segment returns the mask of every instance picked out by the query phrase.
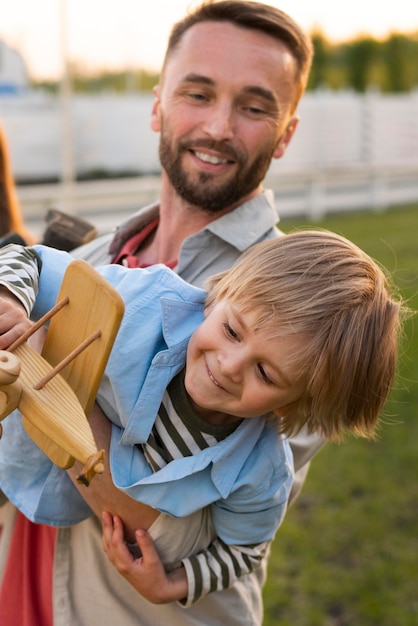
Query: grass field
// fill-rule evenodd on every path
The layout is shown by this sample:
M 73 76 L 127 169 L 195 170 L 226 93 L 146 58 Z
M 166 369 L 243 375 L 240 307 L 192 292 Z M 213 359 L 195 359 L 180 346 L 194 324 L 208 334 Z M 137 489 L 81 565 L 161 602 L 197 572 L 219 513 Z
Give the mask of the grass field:
M 265 606 L 264 626 L 418 626 L 418 317 L 407 322 L 397 385 L 386 408 L 379 439 L 372 443 L 350 437 L 343 445 L 328 444 L 313 461 L 302 494 L 290 510 L 274 541 L 264 596 Z M 401 292 L 413 310 L 418 310 L 418 205 L 379 213 L 345 214 L 328 218 L 318 223 L 282 221 L 281 227 L 285 232 L 311 226 L 330 229 L 348 237 L 388 268 Z

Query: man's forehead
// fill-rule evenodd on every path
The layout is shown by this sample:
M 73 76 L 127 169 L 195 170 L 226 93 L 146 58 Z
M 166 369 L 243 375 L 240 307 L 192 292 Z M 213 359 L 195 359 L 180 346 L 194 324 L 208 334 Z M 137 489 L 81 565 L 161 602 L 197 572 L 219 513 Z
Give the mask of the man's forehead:
M 184 33 L 176 46 L 170 53 L 168 61 L 180 57 L 191 57 L 201 55 L 209 60 L 223 57 L 227 62 L 232 49 L 238 52 L 240 48 L 247 52 L 257 52 L 272 58 L 287 55 L 293 59 L 291 52 L 285 43 L 261 30 L 242 27 L 226 21 L 219 22 L 207 20 L 193 25 Z
M 291 81 L 294 77 L 295 60 L 285 43 L 256 29 L 243 28 L 229 22 L 223 22 L 205 21 L 194 25 L 185 32 L 176 47 L 168 57 L 165 70 L 169 72 L 178 69 L 185 76 L 192 73 L 202 75 L 227 75 L 229 71 L 234 78 L 240 77 L 244 80 L 245 74 L 261 75 L 271 69 L 276 77 L 280 73 L 290 73 Z

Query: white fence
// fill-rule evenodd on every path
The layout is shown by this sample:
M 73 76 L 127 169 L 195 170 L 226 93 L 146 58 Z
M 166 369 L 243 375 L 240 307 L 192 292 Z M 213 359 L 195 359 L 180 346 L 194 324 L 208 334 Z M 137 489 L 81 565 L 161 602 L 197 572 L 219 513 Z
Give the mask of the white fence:
M 275 191 L 282 215 L 297 214 L 317 217 L 329 211 L 369 208 L 379 209 L 394 205 L 418 201 L 418 93 L 395 95 L 319 92 L 305 94 L 299 108 L 301 123 L 284 158 L 272 163 L 266 182 Z M 90 215 L 107 214 L 109 220 L 118 221 L 122 213 L 130 211 L 158 194 L 159 181 L 156 175 L 160 170 L 158 158 L 158 136 L 150 130 L 149 121 L 152 102 L 152 95 L 105 95 L 98 96 L 74 96 L 71 108 L 72 149 L 75 168 L 79 175 L 99 170 L 115 175 L 127 172 L 136 173 L 139 178 L 78 183 L 69 190 L 63 185 L 19 186 L 19 194 L 25 214 L 29 219 L 36 219 L 50 206 L 67 208 L 70 200 L 73 211 Z M 0 97 L 0 120 L 8 136 L 15 176 L 18 180 L 60 178 L 63 161 L 63 118 L 59 99 L 36 94 L 21 96 Z

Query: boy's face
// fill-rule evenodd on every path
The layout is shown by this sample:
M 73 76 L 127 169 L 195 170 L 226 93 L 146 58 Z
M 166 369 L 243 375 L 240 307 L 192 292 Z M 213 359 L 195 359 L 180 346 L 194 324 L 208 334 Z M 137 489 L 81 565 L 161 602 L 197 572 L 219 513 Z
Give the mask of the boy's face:
M 305 389 L 303 382 L 297 378 L 297 367 L 293 358 L 295 351 L 299 354 L 303 347 L 303 339 L 295 335 L 271 338 L 268 330 L 254 331 L 256 317 L 255 313 L 242 313 L 237 306 L 223 300 L 207 311 L 205 320 L 192 335 L 187 352 L 185 385 L 193 407 L 203 418 L 212 423 L 230 423 L 239 418 L 247 418 L 256 417 L 274 410 L 278 415 L 286 415 L 289 405 L 300 398 Z

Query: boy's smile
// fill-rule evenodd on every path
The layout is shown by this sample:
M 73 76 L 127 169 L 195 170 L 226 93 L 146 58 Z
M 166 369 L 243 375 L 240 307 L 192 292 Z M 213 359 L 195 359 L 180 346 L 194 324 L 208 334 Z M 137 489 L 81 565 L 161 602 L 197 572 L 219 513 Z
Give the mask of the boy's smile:
M 252 418 L 274 411 L 281 415 L 285 415 L 289 405 L 299 399 L 304 390 L 304 385 L 298 374 L 298 369 L 293 357 L 302 350 L 302 338 L 292 335 L 272 338 L 268 329 L 254 330 L 257 317 L 253 312 L 242 313 L 236 305 L 221 301 L 208 311 L 205 320 L 194 332 L 188 346 L 186 365 L 185 386 L 193 407 L 196 412 L 211 423 L 226 423 L 233 422 L 240 418 Z

